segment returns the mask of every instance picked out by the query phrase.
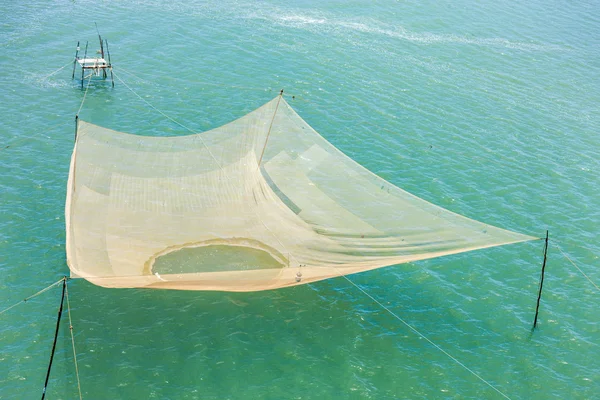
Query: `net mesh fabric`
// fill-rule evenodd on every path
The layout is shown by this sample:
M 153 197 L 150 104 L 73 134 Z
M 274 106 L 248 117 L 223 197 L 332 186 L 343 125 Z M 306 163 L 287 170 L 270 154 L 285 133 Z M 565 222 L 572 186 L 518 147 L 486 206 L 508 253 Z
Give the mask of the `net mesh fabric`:
M 153 137 L 125 134 L 80 121 L 70 169 L 66 207 L 67 259 L 72 275 L 106 287 L 139 287 L 204 290 L 250 291 L 280 288 L 391 265 L 494 246 L 536 239 L 481 223 L 443 209 L 410 194 L 369 172 L 330 144 L 297 115 L 282 97 L 278 97 L 234 122 L 204 133 L 179 137 Z

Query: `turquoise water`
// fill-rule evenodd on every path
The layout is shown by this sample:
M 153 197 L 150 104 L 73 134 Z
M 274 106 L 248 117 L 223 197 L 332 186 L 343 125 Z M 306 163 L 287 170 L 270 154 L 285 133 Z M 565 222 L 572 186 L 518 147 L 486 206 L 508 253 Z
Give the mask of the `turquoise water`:
M 503 227 L 541 237 L 549 228 L 552 241 L 538 328 L 530 338 L 542 256 L 542 242 L 536 241 L 381 269 L 350 277 L 360 287 L 511 399 L 600 399 L 599 290 L 574 267 L 561 250 L 598 286 L 600 279 L 598 264 L 600 109 L 600 20 L 595 2 L 562 2 L 446 1 L 406 2 L 384 1 L 189 1 L 184 4 L 165 1 L 36 1 L 0 3 L 0 117 L 0 309 L 5 308 L 66 275 L 64 241 L 64 198 L 76 114 L 84 95 L 68 66 L 51 76 L 47 75 L 72 61 L 78 39 L 97 48 L 94 20 L 109 43 L 116 75 L 151 104 L 195 131 L 223 125 L 268 101 L 283 87 L 292 106 L 318 131 L 353 159 L 396 185 L 450 210 Z M 247 294 L 103 289 L 81 280 L 68 282 L 83 399 L 369 399 L 420 398 L 495 399 L 504 397 L 419 336 L 343 278 L 282 290 Z M 36 398 L 42 392 L 61 289 L 57 287 L 0 316 L 0 399 Z M 80 117 L 87 121 L 127 132 L 154 135 L 174 135 L 188 133 L 144 103 L 117 79 L 115 88 L 98 82 L 90 85 Z M 78 399 L 67 316 L 61 326 L 47 399 Z

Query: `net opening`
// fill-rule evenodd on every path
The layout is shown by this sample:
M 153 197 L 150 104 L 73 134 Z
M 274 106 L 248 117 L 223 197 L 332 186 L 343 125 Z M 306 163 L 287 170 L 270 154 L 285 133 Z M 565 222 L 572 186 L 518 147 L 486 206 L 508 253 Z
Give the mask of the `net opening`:
M 238 239 L 216 240 L 207 242 L 191 244 L 170 248 L 152 257 L 148 263 L 149 267 L 147 273 L 160 275 L 211 272 L 246 271 L 274 269 L 280 269 L 286 267 L 288 263 L 286 259 L 275 250 L 264 244 L 254 240 L 236 238 Z

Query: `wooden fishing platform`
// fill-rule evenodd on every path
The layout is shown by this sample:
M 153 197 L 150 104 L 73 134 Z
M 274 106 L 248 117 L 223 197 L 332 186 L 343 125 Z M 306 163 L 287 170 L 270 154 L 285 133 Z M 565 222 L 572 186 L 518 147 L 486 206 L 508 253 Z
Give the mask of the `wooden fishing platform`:
M 77 45 L 73 67 L 72 79 L 74 79 L 77 66 L 79 65 L 81 72 L 81 88 L 83 89 L 85 79 L 95 76 L 104 79 L 108 78 L 108 70 L 110 72 L 112 87 L 114 87 L 114 78 L 110 56 L 110 54 L 107 40 L 103 40 L 100 34 L 98 34 L 100 48 L 96 53 L 96 57 L 88 57 L 88 42 L 86 41 L 85 49 L 83 58 L 79 58 L 80 46 L 80 41 Z

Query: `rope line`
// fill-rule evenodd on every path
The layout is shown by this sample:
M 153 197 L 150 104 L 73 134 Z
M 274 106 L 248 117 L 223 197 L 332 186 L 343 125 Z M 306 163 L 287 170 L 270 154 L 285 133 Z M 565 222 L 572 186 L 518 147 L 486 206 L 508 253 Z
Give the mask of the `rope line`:
M 593 254 L 597 253 L 597 250 L 593 250 L 589 248 L 576 244 L 571 243 L 567 243 L 563 241 L 560 241 L 556 239 L 550 239 L 551 242 L 563 244 L 565 246 L 571 247 L 575 247 L 580 249 L 588 251 L 588 252 Z
M 192 80 L 190 82 L 206 86 L 223 87 L 223 88 L 238 89 L 252 91 L 263 92 L 267 92 L 275 90 L 275 89 L 270 87 L 268 88 L 258 88 L 236 85 L 228 85 L 216 83 L 213 83 L 204 81 Z
M 29 300 L 45 292 L 64 281 L 64 278 L 61 278 L 60 280 L 48 286 L 34 294 L 20 301 L 5 309 L 0 312 L 0 315 L 17 306 L 28 301 Z
M 71 314 L 70 309 L 69 295 L 68 290 L 68 285 L 65 285 L 66 297 L 69 322 L 69 327 L 72 343 L 73 354 L 75 367 L 78 391 L 80 400 L 82 400 L 82 396 L 81 389 L 79 374 L 75 344 Z
M 150 85 L 152 85 L 152 82 L 150 82 L 141 78 L 140 76 L 123 68 L 120 65 L 118 68 L 119 72 L 122 72 L 128 75 L 142 83 Z M 114 68 L 113 66 L 113 76 L 114 74 L 115 66 Z
M 66 283 L 66 276 L 61 281 L 63 282 L 61 298 L 60 307 L 59 307 L 55 333 L 51 354 L 48 367 L 45 381 L 41 399 L 43 400 L 45 397 L 52 366 L 59 330 L 63 307 L 65 297 Z
M 13 140 L 11 143 L 10 141 L 8 145 L 3 145 L 3 147 L 0 147 L 0 151 L 8 149 L 8 148 L 16 146 L 18 144 L 22 143 L 23 141 L 31 139 L 35 137 L 39 134 L 39 130 L 36 130 L 35 133 L 25 136 L 16 135 L 9 139 L 9 140 Z M 60 126 L 66 125 L 71 122 L 64 121 L 45 129 L 46 134 L 47 133 Z M 48 137 L 49 139 L 49 136 L 45 136 Z
M 137 93 L 128 85 L 113 71 L 114 76 L 127 88 L 136 96 L 141 100 L 147 105 L 174 123 L 178 125 L 187 130 L 193 134 L 199 133 L 177 121 L 160 110 L 154 106 L 142 97 Z M 211 157 L 219 167 L 222 169 L 222 165 L 215 157 L 206 143 L 203 139 L 201 135 L 196 136 L 199 138 Z
M 264 88 L 251 87 L 238 85 L 229 85 L 203 81 L 191 79 L 187 79 L 179 78 L 172 76 L 166 77 L 171 80 L 182 81 L 208 86 L 222 87 L 227 88 L 246 90 L 252 91 L 263 92 L 273 91 L 274 89 L 272 87 Z M 118 70 L 127 73 L 138 79 L 139 79 L 145 83 L 149 83 L 150 82 L 141 77 L 142 74 L 132 72 L 125 69 L 121 66 L 119 66 Z M 144 76 L 155 81 L 159 80 L 165 78 L 163 77 L 150 74 L 145 74 Z
M 116 78 L 136 96 L 141 100 L 148 106 L 165 117 L 166 118 L 185 129 L 194 134 L 198 133 L 169 116 L 154 106 L 142 97 L 137 93 L 128 85 L 120 78 L 120 76 L 116 74 L 113 69 L 113 73 Z
M 88 81 L 84 95 L 78 111 L 77 110 L 76 116 L 78 116 L 82 108 L 87 95 L 88 90 L 91 82 L 92 74 L 90 74 L 88 80 Z
M 54 75 L 68 66 L 72 65 L 73 63 L 73 61 L 69 61 L 67 64 L 61 67 L 48 75 L 47 75 L 43 77 L 39 79 L 41 80 L 45 80 L 51 76 Z
M 351 280 L 345 275 L 342 275 L 346 280 L 381 307 L 406 326 L 419 336 L 424 339 L 444 354 L 484 383 L 494 390 L 498 393 L 505 398 L 511 400 L 508 396 L 498 389 L 493 385 L 478 374 L 469 368 L 464 364 L 444 350 L 438 345 L 428 338 L 391 310 L 380 302 Z
M 555 243 L 556 246 L 566 259 L 584 276 L 598 291 L 600 291 L 600 287 L 595 283 L 592 280 L 584 271 L 579 268 L 576 264 L 562 249 L 559 245 Z
M 273 125 L 279 106 L 281 99 L 283 95 L 283 90 L 281 90 L 275 109 L 273 116 L 271 120 L 267 134 L 263 148 L 258 162 L 258 168 L 261 168 L 260 167 L 268 141 Z

